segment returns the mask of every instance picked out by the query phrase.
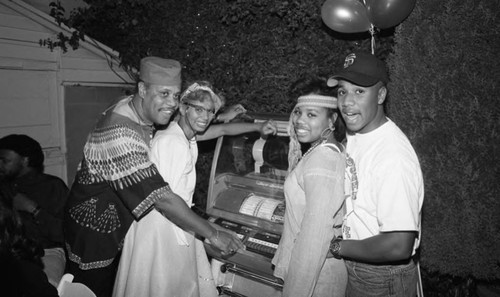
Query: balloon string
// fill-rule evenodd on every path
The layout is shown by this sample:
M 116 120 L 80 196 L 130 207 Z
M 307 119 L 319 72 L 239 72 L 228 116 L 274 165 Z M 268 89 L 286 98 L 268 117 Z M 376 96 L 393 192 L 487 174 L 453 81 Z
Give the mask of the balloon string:
M 371 52 L 374 56 L 375 54 L 375 28 L 373 24 L 372 23 L 370 28 L 369 31 L 371 35 Z
M 371 52 L 374 56 L 375 52 L 375 37 L 374 39 L 375 32 L 375 28 L 373 24 L 370 24 L 370 28 L 369 31 L 371 35 Z M 363 4 L 365 5 L 366 8 L 366 0 L 363 0 Z

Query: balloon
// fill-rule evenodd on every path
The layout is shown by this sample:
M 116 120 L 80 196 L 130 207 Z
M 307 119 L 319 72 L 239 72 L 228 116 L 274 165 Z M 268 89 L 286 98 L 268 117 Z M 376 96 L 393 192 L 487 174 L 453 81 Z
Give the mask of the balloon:
M 371 26 L 368 16 L 366 8 L 359 0 L 327 0 L 323 5 L 321 9 L 321 15 L 324 22 L 328 27 L 336 31 L 344 33 L 354 33 L 368 31 Z
M 364 0 L 367 8 L 369 19 L 376 27 L 383 29 L 392 27 L 397 25 L 407 18 L 412 11 L 415 5 L 416 0 Z

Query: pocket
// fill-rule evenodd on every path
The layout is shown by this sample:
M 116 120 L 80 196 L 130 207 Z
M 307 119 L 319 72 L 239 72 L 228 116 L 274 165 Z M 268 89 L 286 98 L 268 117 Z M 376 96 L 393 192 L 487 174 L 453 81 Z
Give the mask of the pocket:
M 391 286 L 392 282 L 392 277 L 389 270 L 385 267 L 375 266 L 358 263 L 354 263 L 348 268 L 349 276 L 349 286 L 355 290 L 359 295 L 356 296 L 378 296 L 383 297 L 391 296 L 392 290 Z

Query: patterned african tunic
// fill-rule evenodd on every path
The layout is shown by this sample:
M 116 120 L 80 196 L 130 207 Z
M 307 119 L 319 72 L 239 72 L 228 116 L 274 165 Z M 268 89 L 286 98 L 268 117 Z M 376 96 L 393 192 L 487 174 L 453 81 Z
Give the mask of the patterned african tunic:
M 165 197 L 170 190 L 168 184 L 164 182 L 156 167 L 150 160 L 150 149 L 149 144 L 152 134 L 152 127 L 142 124 L 137 116 L 130 107 L 131 96 L 122 100 L 104 113 L 94 129 L 90 134 L 84 147 L 83 158 L 79 166 L 68 200 L 65 211 L 65 239 L 70 261 L 78 264 L 80 269 L 86 270 L 106 267 L 111 264 L 121 248 L 126 234 L 132 222 L 139 219 L 152 209 L 154 202 Z

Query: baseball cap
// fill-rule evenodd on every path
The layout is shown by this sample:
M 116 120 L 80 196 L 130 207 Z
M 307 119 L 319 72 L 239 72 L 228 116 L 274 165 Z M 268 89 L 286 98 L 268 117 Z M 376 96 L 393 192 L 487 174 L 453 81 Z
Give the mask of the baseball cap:
M 140 65 L 140 79 L 147 83 L 166 86 L 177 86 L 181 84 L 181 66 L 180 62 L 171 59 L 167 59 L 151 56 L 142 59 Z
M 327 82 L 327 86 L 333 87 L 337 85 L 339 80 L 345 80 L 357 85 L 364 87 L 368 87 L 373 85 L 380 81 L 388 84 L 389 80 L 387 69 L 385 63 L 369 53 L 361 52 L 355 52 L 346 56 L 343 67 L 338 73 L 330 77 Z

